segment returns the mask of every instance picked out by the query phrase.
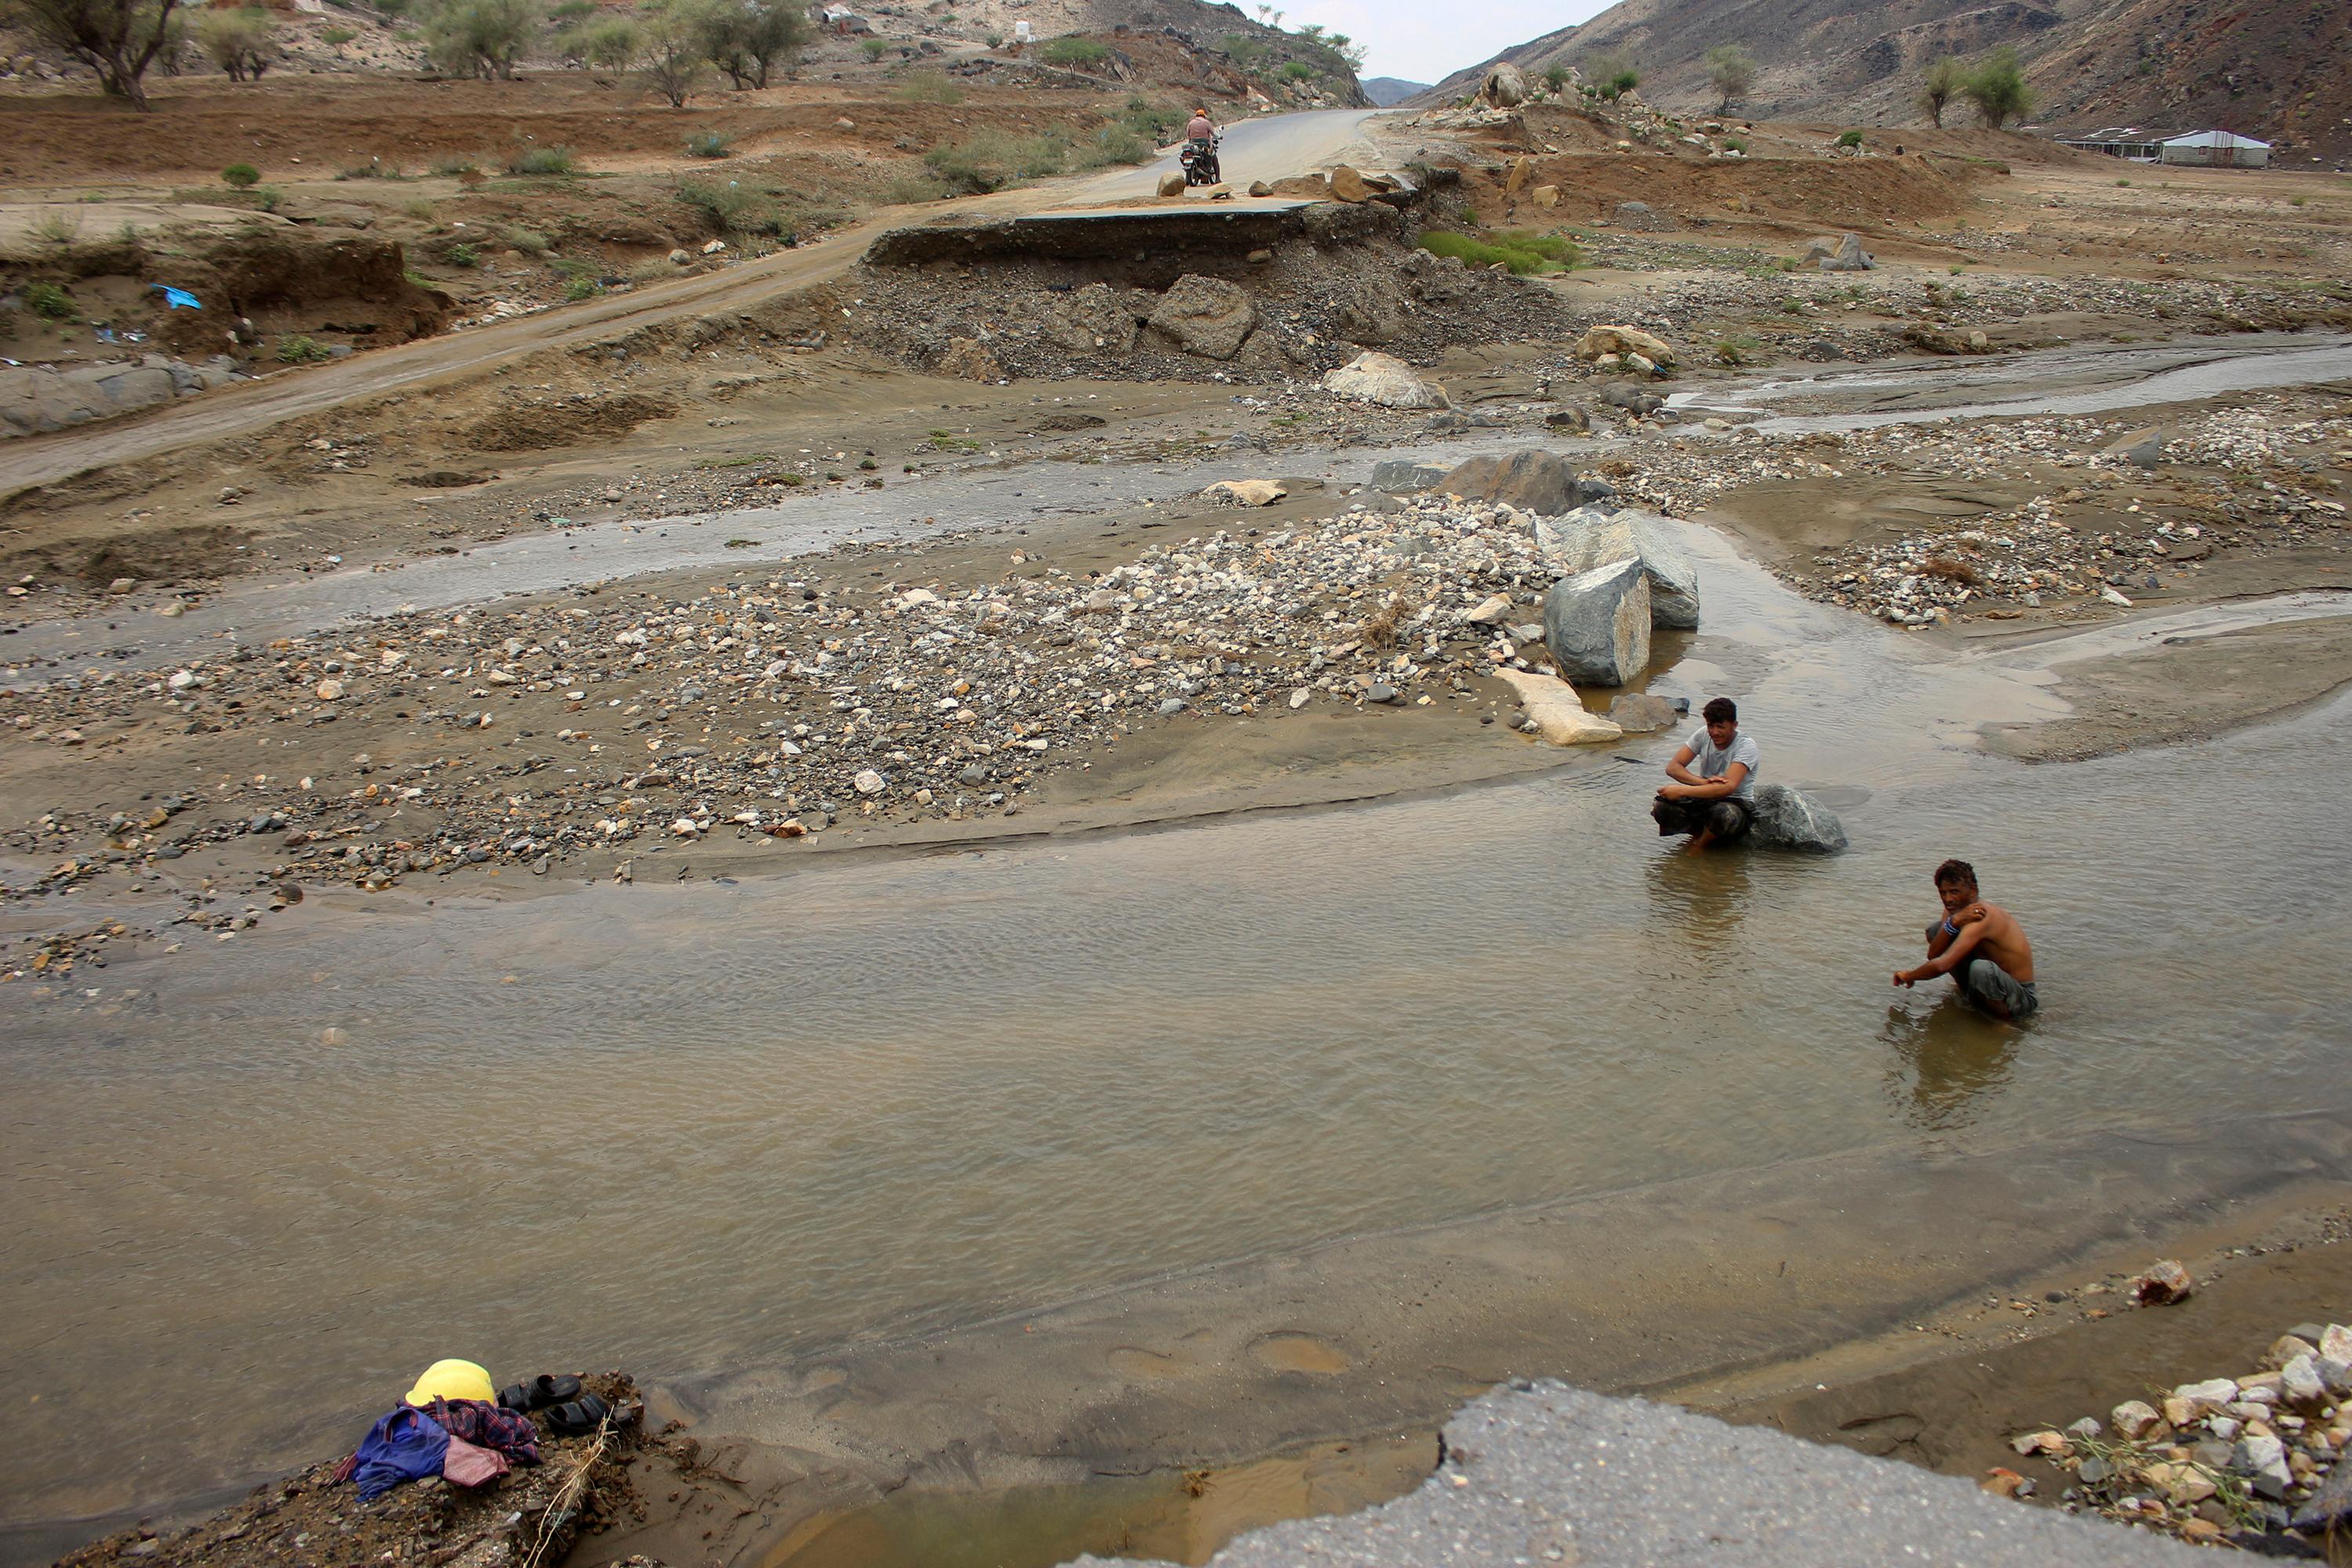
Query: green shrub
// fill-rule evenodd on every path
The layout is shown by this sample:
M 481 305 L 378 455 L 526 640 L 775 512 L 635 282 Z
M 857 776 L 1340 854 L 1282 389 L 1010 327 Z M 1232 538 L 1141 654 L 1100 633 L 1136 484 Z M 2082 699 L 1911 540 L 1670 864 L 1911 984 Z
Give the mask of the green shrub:
M 541 176 L 570 176 L 577 172 L 576 157 L 572 150 L 567 146 L 526 149 L 509 160 L 507 170 L 510 174 Z
M 1318 74 L 1312 66 L 1301 61 L 1294 60 L 1286 62 L 1282 68 L 1279 74 L 1283 79 L 1295 82 L 1301 82 L 1314 79 Z
M 265 213 L 275 213 L 284 200 L 283 193 L 274 187 L 259 186 L 254 188 L 250 194 L 257 206 Z
M 2034 96 L 2024 81 L 2021 68 L 2013 47 L 2004 46 L 1995 50 L 1968 74 L 1959 91 L 1975 107 L 1983 123 L 1998 132 L 2011 119 L 2023 119 L 2034 107 Z
M 47 210 L 32 226 L 33 237 L 47 243 L 69 249 L 79 241 L 82 231 L 84 218 L 81 213 L 71 208 L 53 209 Z
M 554 6 L 550 13 L 551 19 L 559 25 L 571 26 L 595 16 L 600 9 L 594 0 L 563 0 L 562 4 Z
M 1041 55 L 1046 63 L 1059 67 L 1076 68 L 1099 65 L 1109 58 L 1110 49 L 1099 41 L 1081 37 L 1066 37 L 1051 39 L 1043 47 Z
M 707 159 L 720 159 L 730 155 L 733 138 L 727 133 L 715 130 L 707 130 L 691 135 L 685 143 L 685 151 L 688 156 Z
M 1749 335 L 1741 334 L 1720 339 L 1714 344 L 1718 362 L 1727 367 L 1737 368 L 1752 363 L 1751 356 L 1762 347 L 1760 340 Z
M 320 35 L 321 40 L 331 47 L 338 49 L 356 39 L 359 35 L 355 30 L 339 26 L 325 28 Z
M 428 11 L 425 36 L 428 53 L 436 66 L 448 74 L 503 80 L 512 79 L 517 60 L 539 35 L 544 18 L 537 0 L 437 0 Z
M 331 350 L 306 335 L 290 334 L 280 336 L 275 346 L 274 356 L 279 363 L 299 364 L 322 362 L 332 357 Z
M 510 247 L 528 256 L 535 257 L 543 256 L 552 248 L 551 241 L 544 234 L 517 226 L 501 226 L 497 231 L 499 238 Z
M 904 101 L 952 105 L 961 103 L 965 96 L 963 89 L 950 80 L 942 70 L 931 69 L 911 73 L 893 95 Z
M 570 302 L 578 302 L 595 297 L 603 292 L 602 287 L 594 279 L 584 276 L 574 276 L 568 279 L 563 289 L 563 298 Z
M 1543 78 L 1551 91 L 1556 94 L 1564 91 L 1570 79 L 1570 68 L 1563 65 L 1553 65 L 1543 73 Z
M 1841 133 L 1836 140 L 1836 145 L 1848 148 L 1860 147 L 1865 139 L 1864 132 L 1857 129 L 1850 129 Z
M 2291 198 L 2291 205 L 2297 207 L 2307 205 L 2308 196 L 2302 195 L 2296 195 Z
M 1745 138 L 1736 137 L 1726 137 L 1723 145 L 1726 150 L 1738 153 L 1744 157 L 1748 153 L 1750 144 Z
M 442 258 L 446 264 L 458 268 L 468 268 L 478 267 L 479 260 L 478 248 L 471 243 L 458 242 L 446 246 L 442 252 Z
M 566 52 L 600 69 L 623 70 L 629 68 L 644 47 L 645 31 L 635 22 L 622 16 L 584 21 L 562 35 L 558 45 Z
M 446 156 L 434 162 L 429 171 L 434 174 L 440 176 L 457 176 L 467 174 L 477 174 L 480 172 L 478 163 L 473 159 L 451 156 Z
M 1419 247 L 1437 256 L 1455 258 L 1471 267 L 1488 268 L 1499 262 L 1514 274 L 1527 276 L 1567 270 L 1576 265 L 1581 257 L 1576 247 L 1563 237 L 1513 231 L 1496 234 L 1490 242 L 1454 231 L 1432 230 L 1419 236 Z
M 1066 142 L 1051 133 L 1020 134 L 990 129 L 980 132 L 963 142 L 930 151 L 924 159 L 927 166 L 952 195 L 983 195 L 1014 184 L 1062 173 L 1068 150 Z
M 249 163 L 238 163 L 227 166 L 221 172 L 224 182 L 236 188 L 246 189 L 257 184 L 261 177 L 260 172 Z
M 877 61 L 896 47 L 890 41 L 881 38 L 867 38 L 862 42 L 860 47 L 866 60 L 870 62 Z
M 787 229 L 766 192 L 730 181 L 722 184 L 713 182 L 685 181 L 677 188 L 677 200 L 697 210 L 709 226 L 722 235 L 768 235 L 789 237 Z
M 926 175 L 902 174 L 890 179 L 885 189 L 886 199 L 892 204 L 910 205 L 937 201 L 947 194 L 939 182 Z
M 1150 162 L 1157 153 L 1157 144 L 1131 127 L 1123 123 L 1114 123 L 1101 129 L 1093 140 L 1073 150 L 1070 162 L 1079 170 L 1116 165 L 1134 165 Z
M 36 281 L 26 285 L 22 292 L 24 303 L 37 317 L 54 321 L 68 321 L 79 319 L 79 312 L 69 294 L 59 285 L 44 281 Z

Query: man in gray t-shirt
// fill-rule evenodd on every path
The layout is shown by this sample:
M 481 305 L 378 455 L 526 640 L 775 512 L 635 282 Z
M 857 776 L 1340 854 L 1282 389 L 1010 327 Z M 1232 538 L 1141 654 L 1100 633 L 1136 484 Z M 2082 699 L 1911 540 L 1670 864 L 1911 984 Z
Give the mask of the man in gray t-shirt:
M 1671 782 L 1659 789 L 1651 811 L 1662 836 L 1692 835 L 1691 854 L 1745 836 L 1752 816 L 1752 783 L 1761 757 L 1755 740 L 1738 731 L 1736 704 L 1720 696 L 1706 702 L 1703 710 L 1705 728 L 1694 734 L 1664 768 Z

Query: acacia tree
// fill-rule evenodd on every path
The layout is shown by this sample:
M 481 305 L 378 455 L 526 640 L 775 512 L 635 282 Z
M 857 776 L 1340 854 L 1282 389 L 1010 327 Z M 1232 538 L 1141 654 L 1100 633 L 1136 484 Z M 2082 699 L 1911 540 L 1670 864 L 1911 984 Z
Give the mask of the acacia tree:
M 520 57 L 535 37 L 544 19 L 538 0 L 444 0 L 432 13 L 425 28 L 426 50 L 436 65 L 446 73 L 478 75 L 485 79 L 511 79 Z
M 784 0 L 707 0 L 695 10 L 694 21 L 705 56 L 731 79 L 738 89 L 766 88 L 775 65 L 788 64 L 809 36 L 810 28 L 803 9 Z
M 143 89 L 143 76 L 161 53 L 183 36 L 173 23 L 178 0 L 0 0 L 0 20 L 22 27 L 44 43 L 70 55 L 96 72 L 105 95 L 123 99 L 140 111 L 150 108 Z
M 2011 118 L 2021 120 L 2032 108 L 2033 96 L 2026 85 L 2014 49 L 2005 46 L 1990 54 L 1967 75 L 1960 92 L 1968 98 L 1987 127 L 1999 132 Z
M 226 73 L 232 81 L 258 80 L 267 68 L 274 27 L 268 11 L 257 7 L 236 10 L 206 9 L 196 21 L 196 38 L 205 56 Z
M 1705 58 L 1711 82 L 1719 96 L 1718 114 L 1727 111 L 1734 102 L 1745 99 L 1757 76 L 1757 64 L 1746 46 L 1736 41 L 1717 46 L 1706 52 Z
M 683 108 L 709 63 L 696 18 L 684 5 L 674 5 L 650 15 L 643 26 L 639 65 L 648 82 L 676 108 Z
M 1946 56 L 1934 61 L 1928 68 L 1924 78 L 1919 101 L 1937 128 L 1942 128 L 1944 112 L 1947 106 L 1962 89 L 1965 73 L 1960 62 L 1956 57 Z

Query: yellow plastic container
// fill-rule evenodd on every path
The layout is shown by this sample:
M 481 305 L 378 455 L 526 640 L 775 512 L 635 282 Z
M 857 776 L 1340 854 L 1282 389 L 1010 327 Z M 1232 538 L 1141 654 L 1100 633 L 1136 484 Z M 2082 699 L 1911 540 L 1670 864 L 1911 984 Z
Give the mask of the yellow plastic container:
M 422 1374 L 406 1396 L 406 1404 L 416 1406 L 429 1405 L 434 1399 L 494 1401 L 496 1396 L 491 1379 L 486 1369 L 473 1362 L 458 1359 L 446 1359 L 436 1363 Z

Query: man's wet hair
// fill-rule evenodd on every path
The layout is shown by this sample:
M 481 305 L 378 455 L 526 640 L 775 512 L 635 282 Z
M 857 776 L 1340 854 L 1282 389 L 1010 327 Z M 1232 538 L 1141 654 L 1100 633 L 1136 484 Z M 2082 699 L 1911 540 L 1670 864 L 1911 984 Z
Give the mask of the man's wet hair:
M 1736 722 L 1738 718 L 1737 705 L 1728 698 L 1718 697 L 1706 702 L 1702 710 L 1704 721 L 1710 724 L 1720 721 Z
M 1934 882 L 1936 886 L 1962 885 L 1973 888 L 1979 885 L 1976 872 L 1969 863 L 1952 858 L 1941 863 L 1934 872 Z

